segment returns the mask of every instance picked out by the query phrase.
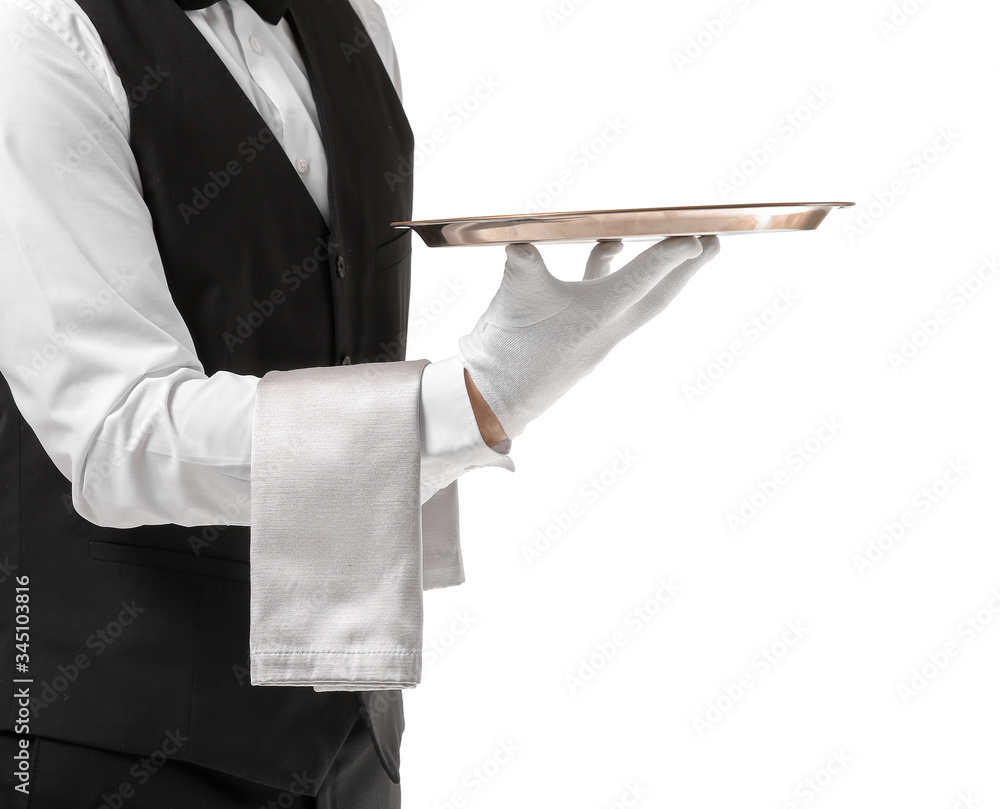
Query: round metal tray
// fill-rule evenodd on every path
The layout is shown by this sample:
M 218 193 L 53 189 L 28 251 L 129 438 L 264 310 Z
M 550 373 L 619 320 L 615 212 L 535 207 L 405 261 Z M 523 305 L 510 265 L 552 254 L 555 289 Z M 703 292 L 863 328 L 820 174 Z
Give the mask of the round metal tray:
M 399 222 L 391 226 L 398 228 L 412 228 L 429 247 L 488 245 L 500 245 L 518 242 L 549 243 L 570 243 L 600 240 L 648 240 L 676 236 L 813 230 L 818 227 L 833 209 L 854 206 L 852 202 L 803 203 L 799 202 L 695 206 L 568 212 Z

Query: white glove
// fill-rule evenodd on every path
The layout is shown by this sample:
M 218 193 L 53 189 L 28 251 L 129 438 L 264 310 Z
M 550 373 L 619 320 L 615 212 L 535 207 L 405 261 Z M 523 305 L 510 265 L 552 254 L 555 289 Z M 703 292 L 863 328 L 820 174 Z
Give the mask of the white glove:
M 590 255 L 583 281 L 567 282 L 554 278 L 548 271 L 538 250 L 531 244 L 520 243 L 507 245 L 507 261 L 500 287 L 472 332 L 458 341 L 463 364 L 510 439 L 522 433 L 527 423 L 539 416 L 599 363 L 618 342 L 663 310 L 696 271 L 719 252 L 718 237 L 671 237 L 656 244 L 614 273 L 610 273 L 611 260 L 624 248 L 620 241 L 599 242 Z

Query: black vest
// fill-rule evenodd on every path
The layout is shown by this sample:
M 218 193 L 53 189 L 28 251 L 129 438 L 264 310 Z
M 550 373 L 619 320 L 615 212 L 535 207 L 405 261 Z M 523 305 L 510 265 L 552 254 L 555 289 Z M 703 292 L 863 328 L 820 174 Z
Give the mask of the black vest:
M 104 41 L 131 101 L 131 142 L 171 293 L 208 375 L 223 370 L 241 374 L 404 358 L 409 294 L 409 233 L 394 232 L 388 224 L 411 217 L 413 136 L 391 81 L 348 0 L 292 0 L 288 16 L 309 73 L 327 153 L 332 227 L 328 228 L 291 161 L 217 55 L 174 0 L 79 0 Z M 17 410 L 6 382 L 0 379 L 0 692 L 6 730 L 17 727 L 19 706 L 12 678 L 15 658 L 15 577 L 30 576 L 30 733 L 144 756 L 163 749 L 170 733 L 184 741 L 172 756 L 284 789 L 299 778 L 322 779 L 360 708 L 387 771 L 398 782 L 398 750 L 403 721 L 399 691 L 317 693 L 305 687 L 253 687 L 249 681 L 249 528 L 163 525 L 123 530 L 97 527 L 74 511 L 68 485 Z

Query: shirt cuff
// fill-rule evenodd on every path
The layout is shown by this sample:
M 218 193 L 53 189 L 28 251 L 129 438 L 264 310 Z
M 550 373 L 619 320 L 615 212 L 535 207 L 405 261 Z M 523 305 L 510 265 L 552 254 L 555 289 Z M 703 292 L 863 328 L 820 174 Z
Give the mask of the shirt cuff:
M 464 377 L 464 367 L 459 355 L 425 365 L 422 376 L 420 403 L 421 476 L 421 502 L 425 502 L 438 491 L 448 486 L 465 472 L 481 467 L 496 466 L 515 472 L 513 460 L 508 456 L 511 445 L 510 438 L 492 448 L 484 442 L 469 399 Z

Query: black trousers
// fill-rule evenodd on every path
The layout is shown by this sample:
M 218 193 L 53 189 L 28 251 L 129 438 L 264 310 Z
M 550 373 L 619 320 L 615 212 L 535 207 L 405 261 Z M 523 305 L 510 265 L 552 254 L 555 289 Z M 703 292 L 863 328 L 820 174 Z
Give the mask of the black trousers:
M 400 809 L 400 788 L 387 775 L 376 754 L 368 729 L 360 713 L 329 773 L 290 773 L 288 787 L 282 791 L 188 763 L 162 757 L 133 756 L 36 737 L 0 732 L 0 808 L 7 809 Z M 30 792 L 26 794 L 14 788 L 20 782 L 15 774 L 20 739 L 29 738 Z M 319 788 L 316 798 L 302 794 L 319 780 Z

